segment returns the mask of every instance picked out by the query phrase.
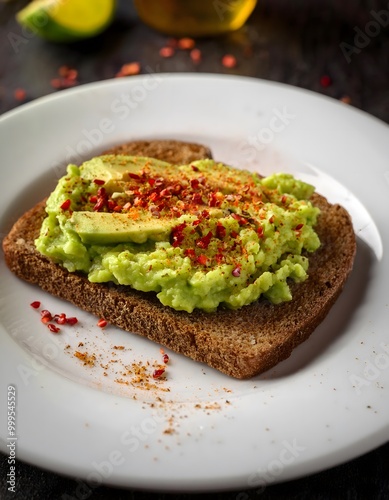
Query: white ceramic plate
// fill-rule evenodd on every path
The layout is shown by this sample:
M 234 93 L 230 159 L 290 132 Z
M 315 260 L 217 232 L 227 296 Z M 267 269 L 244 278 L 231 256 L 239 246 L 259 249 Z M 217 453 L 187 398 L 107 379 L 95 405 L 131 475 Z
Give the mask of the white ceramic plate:
M 104 330 L 97 327 L 95 318 L 24 283 L 10 273 L 1 258 L 0 310 L 2 323 L 0 340 L 1 406 L 0 419 L 1 449 L 8 454 L 5 400 L 8 385 L 17 387 L 17 457 L 42 467 L 81 478 L 82 487 L 92 489 L 102 482 L 119 486 L 192 491 L 256 487 L 305 475 L 345 462 L 384 443 L 388 438 L 389 364 L 388 322 L 389 318 L 388 285 L 389 204 L 388 127 L 381 122 L 342 103 L 292 87 L 252 79 L 204 75 L 149 75 L 91 84 L 37 100 L 0 117 L 0 140 L 1 232 L 3 236 L 18 216 L 49 192 L 68 161 L 79 161 L 125 140 L 145 138 L 173 138 L 200 142 L 211 146 L 215 158 L 240 167 L 260 170 L 264 174 L 285 169 L 314 184 L 330 201 L 342 203 L 352 215 L 359 244 L 355 267 L 342 295 L 324 322 L 290 358 L 265 374 L 249 381 L 238 381 L 171 352 L 166 380 L 145 391 L 128 372 L 128 365 L 161 362 L 160 346 L 110 327 Z M 78 326 L 63 328 L 60 334 L 53 336 L 39 320 L 39 313 L 28 305 L 36 299 L 53 312 L 64 312 L 80 319 Z M 85 364 L 73 354 L 77 351 L 95 357 L 94 365 Z

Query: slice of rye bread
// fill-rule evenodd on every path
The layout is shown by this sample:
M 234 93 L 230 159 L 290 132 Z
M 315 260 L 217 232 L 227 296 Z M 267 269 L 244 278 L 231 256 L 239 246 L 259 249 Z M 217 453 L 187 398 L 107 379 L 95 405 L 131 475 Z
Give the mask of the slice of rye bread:
M 90 283 L 85 276 L 79 273 L 71 273 L 39 253 L 35 248 L 34 241 L 39 235 L 41 224 L 45 216 L 45 200 L 39 203 L 19 219 L 3 242 L 6 264 L 17 276 L 40 287 L 47 292 L 71 302 L 82 309 L 104 318 L 110 323 L 123 329 L 146 337 L 177 352 L 204 363 L 226 374 L 241 379 L 250 378 L 267 370 L 288 357 L 294 348 L 306 339 L 323 320 L 339 295 L 352 268 L 356 249 L 356 242 L 350 216 L 341 206 L 329 204 L 325 198 L 315 193 L 311 201 L 322 210 L 316 229 L 321 240 L 321 247 L 309 257 L 309 277 L 304 283 L 291 284 L 293 300 L 276 306 L 263 299 L 235 311 L 223 308 L 214 313 L 199 311 L 189 313 L 174 310 L 161 304 L 154 293 L 139 292 L 124 286 Z M 181 163 L 182 155 L 177 155 L 177 163 Z M 170 162 L 175 163 L 173 156 Z
M 213 158 L 210 149 L 203 145 L 194 143 L 190 143 L 173 140 L 158 140 L 144 141 L 133 141 L 113 147 L 101 154 L 117 154 L 133 156 L 144 156 L 159 159 L 168 163 L 180 165 L 184 165 L 197 160 L 202 159 Z

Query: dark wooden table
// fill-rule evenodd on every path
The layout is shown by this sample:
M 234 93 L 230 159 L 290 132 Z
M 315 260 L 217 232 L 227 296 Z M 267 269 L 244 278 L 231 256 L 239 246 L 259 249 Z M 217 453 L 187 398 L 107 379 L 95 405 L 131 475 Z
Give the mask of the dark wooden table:
M 185 51 L 178 51 L 172 58 L 162 58 L 159 51 L 167 44 L 168 37 L 154 32 L 139 22 L 130 0 L 119 1 L 115 22 L 106 32 L 94 39 L 71 45 L 57 45 L 45 42 L 34 36 L 26 35 L 16 23 L 14 15 L 27 1 L 14 0 L 6 3 L 0 2 L 0 113 L 6 112 L 24 103 L 60 90 L 58 86 L 59 69 L 65 65 L 78 71 L 76 85 L 115 77 L 125 63 L 139 62 L 142 73 L 148 66 L 157 72 L 201 72 L 243 75 L 287 83 L 343 100 L 389 123 L 389 5 L 387 1 L 327 0 L 310 1 L 306 0 L 263 0 L 242 30 L 229 35 L 213 39 L 196 40 L 196 47 L 201 50 L 202 58 L 196 65 Z M 268 486 L 265 489 L 201 494 L 204 499 L 234 500 L 283 498 L 288 499 L 389 499 L 389 443 L 378 449 L 335 468 L 301 479 Z M 21 462 L 17 462 L 17 490 L 15 494 L 7 492 L 6 475 L 8 468 L 5 455 L 1 455 L 0 478 L 0 499 L 14 498 L 34 500 L 72 498 L 100 500 L 113 497 L 119 499 L 199 499 L 199 494 L 164 494 L 112 489 L 103 486 L 89 491 L 77 490 L 78 482 Z M 233 68 L 225 68 L 221 61 L 224 54 L 234 54 L 238 64 Z

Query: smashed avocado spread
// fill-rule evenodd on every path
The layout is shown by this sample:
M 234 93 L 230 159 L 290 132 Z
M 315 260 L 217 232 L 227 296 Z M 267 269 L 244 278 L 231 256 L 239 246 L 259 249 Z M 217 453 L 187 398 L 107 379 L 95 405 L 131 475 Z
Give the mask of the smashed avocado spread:
M 174 166 L 151 158 L 107 155 L 95 158 L 79 166 L 69 165 L 65 174 L 47 200 L 46 214 L 36 246 L 39 251 L 72 272 L 80 271 L 86 274 L 91 282 L 113 282 L 146 292 L 156 292 L 161 303 L 175 309 L 191 312 L 196 308 L 211 312 L 221 305 L 236 309 L 257 300 L 261 296 L 274 303 L 292 300 L 288 281 L 301 282 L 307 278 L 308 261 L 306 254 L 317 249 L 320 243 L 314 228 L 319 211 L 309 200 L 314 188 L 283 172 L 262 178 L 256 173 L 235 169 L 212 160 L 199 160 L 188 165 Z

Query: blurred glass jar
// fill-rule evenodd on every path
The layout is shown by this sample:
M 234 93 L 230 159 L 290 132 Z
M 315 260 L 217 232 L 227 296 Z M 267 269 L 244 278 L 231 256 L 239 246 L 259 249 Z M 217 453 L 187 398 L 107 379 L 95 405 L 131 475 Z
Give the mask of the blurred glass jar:
M 174 36 L 205 36 L 216 35 L 233 31 L 238 29 L 244 24 L 256 5 L 257 0 L 134 0 L 135 6 L 142 21 L 154 29 L 163 33 Z

